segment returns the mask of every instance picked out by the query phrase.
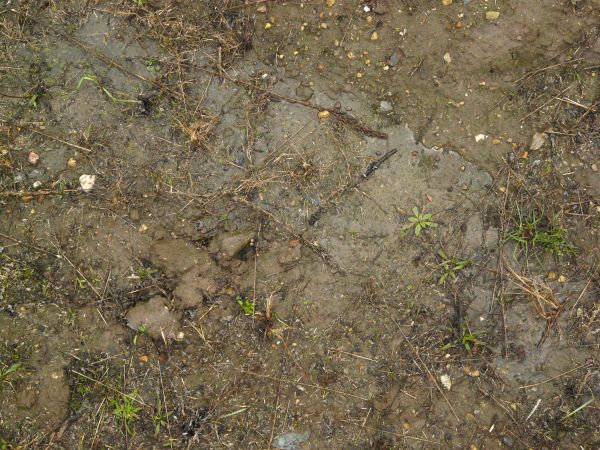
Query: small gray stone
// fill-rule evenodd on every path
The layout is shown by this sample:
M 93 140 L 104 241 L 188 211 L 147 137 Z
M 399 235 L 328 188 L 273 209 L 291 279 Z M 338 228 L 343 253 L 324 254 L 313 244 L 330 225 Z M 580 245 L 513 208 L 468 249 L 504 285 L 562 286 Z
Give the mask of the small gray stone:
M 218 245 L 220 252 L 224 254 L 227 258 L 232 258 L 236 256 L 245 248 L 249 246 L 250 242 L 255 236 L 254 232 L 238 232 L 234 233 L 225 233 L 220 236 Z
M 514 441 L 512 437 L 508 436 L 503 436 L 502 440 L 505 445 L 510 448 L 512 448 L 514 444 Z
M 298 97 L 303 100 L 308 100 L 312 97 L 313 93 L 313 89 L 307 86 L 301 84 L 296 88 L 295 92 Z
M 391 103 L 387 101 L 381 101 L 380 106 L 380 110 L 383 112 L 389 112 L 393 110 L 393 107 Z
M 284 450 L 300 450 L 300 445 L 308 440 L 310 436 L 310 432 L 300 433 L 292 433 L 283 434 L 276 437 L 273 443 L 273 447 L 277 449 Z

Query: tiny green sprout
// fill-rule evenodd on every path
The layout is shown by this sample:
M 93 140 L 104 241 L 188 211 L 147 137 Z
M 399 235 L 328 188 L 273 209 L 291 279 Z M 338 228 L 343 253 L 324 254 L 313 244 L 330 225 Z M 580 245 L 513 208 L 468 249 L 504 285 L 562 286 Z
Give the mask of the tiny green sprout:
M 110 401 L 114 407 L 113 415 L 125 430 L 126 434 L 133 436 L 135 433 L 134 422 L 139 416 L 140 408 L 135 406 L 134 404 L 138 393 L 134 392 L 130 394 L 121 394 L 116 398 Z
M 546 250 L 559 256 L 567 256 L 575 254 L 577 250 L 576 247 L 569 243 L 567 239 L 567 230 L 558 225 L 555 220 L 545 218 L 543 210 L 538 213 L 534 211 L 526 216 L 518 205 L 517 208 L 517 213 L 514 219 L 514 226 L 506 233 L 506 239 L 514 242 L 524 249 L 527 254 L 530 246 L 538 246 Z
M 147 333 L 147 329 L 145 325 L 144 324 L 140 324 L 137 328 L 136 333 L 133 339 L 133 344 L 134 350 L 137 349 L 138 338 L 140 335 L 144 335 Z
M 136 270 L 136 274 L 140 279 L 150 278 L 153 274 L 157 272 L 157 269 L 151 268 L 152 267 L 145 268 L 147 267 L 140 267 Z
M 146 70 L 149 72 L 156 72 L 160 71 L 161 67 L 158 61 L 155 57 L 154 57 L 147 59 L 145 62 Z
M 442 270 L 442 274 L 438 282 L 439 285 L 445 285 L 446 281 L 450 278 L 453 282 L 458 278 L 458 272 L 471 264 L 471 260 L 467 259 L 461 259 L 449 258 L 446 253 L 442 249 L 438 253 L 442 260 L 440 266 Z
M 412 207 L 413 216 L 407 218 L 410 223 L 407 228 L 414 227 L 415 232 L 415 236 L 419 236 L 422 230 L 429 228 L 433 228 L 437 227 L 437 223 L 433 222 L 431 213 L 423 213 L 419 211 L 418 207 Z
M 255 303 L 246 298 L 243 299 L 240 295 L 237 295 L 236 298 L 237 303 L 239 304 L 246 314 L 250 315 L 254 315 L 255 311 Z
M 5 381 L 8 376 L 16 372 L 22 367 L 22 363 L 15 363 L 10 366 L 4 369 L 0 369 L 0 381 Z
M 80 89 L 84 81 L 90 82 L 97 86 L 112 102 L 117 103 L 140 103 L 139 100 L 123 99 L 114 97 L 111 92 L 101 85 L 96 76 L 92 74 L 87 74 L 82 77 L 79 81 L 76 88 L 77 92 Z
M 155 436 L 157 437 L 160 433 L 161 429 L 169 425 L 169 418 L 171 413 L 164 408 L 159 396 L 156 404 L 155 411 L 152 417 L 155 427 Z
M 34 108 L 37 108 L 38 104 L 37 103 L 38 98 L 39 100 L 39 95 L 38 93 L 34 93 L 29 96 L 29 105 Z
M 470 353 L 472 349 L 475 345 L 485 346 L 486 344 L 477 337 L 479 333 L 475 331 L 471 332 L 470 328 L 466 322 L 463 322 L 462 330 L 461 344 L 466 351 Z

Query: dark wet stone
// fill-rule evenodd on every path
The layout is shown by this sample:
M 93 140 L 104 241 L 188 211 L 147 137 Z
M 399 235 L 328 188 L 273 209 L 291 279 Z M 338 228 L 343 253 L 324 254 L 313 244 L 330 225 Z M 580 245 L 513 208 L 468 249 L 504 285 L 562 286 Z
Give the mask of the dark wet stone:
M 301 84 L 295 89 L 296 96 L 303 100 L 308 100 L 312 97 L 313 93 L 313 89 L 307 86 Z

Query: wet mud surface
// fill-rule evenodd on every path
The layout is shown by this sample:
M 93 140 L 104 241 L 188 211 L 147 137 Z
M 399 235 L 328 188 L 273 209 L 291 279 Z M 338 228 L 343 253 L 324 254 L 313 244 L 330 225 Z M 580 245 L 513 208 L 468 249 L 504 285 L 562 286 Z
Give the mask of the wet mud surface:
M 23 0 L 0 6 L 0 448 L 249 448 L 313 449 L 462 448 L 598 448 L 600 312 L 598 271 L 600 107 L 600 4 L 596 1 L 338 1 L 46 2 Z

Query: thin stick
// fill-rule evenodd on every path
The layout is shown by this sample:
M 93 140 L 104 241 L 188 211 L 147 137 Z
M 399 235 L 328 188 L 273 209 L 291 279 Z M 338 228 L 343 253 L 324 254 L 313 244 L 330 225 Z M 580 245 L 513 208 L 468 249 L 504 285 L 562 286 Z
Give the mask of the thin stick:
M 41 131 L 37 129 L 23 125 L 14 125 L 17 127 L 33 133 L 38 134 L 47 138 L 63 144 L 76 149 L 89 153 L 93 152 L 93 150 L 89 148 L 78 145 L 62 139 Z M 5 118 L 1 117 L 0 120 L 5 121 L 3 122 L 9 123 L 10 121 Z
M 525 421 L 528 421 L 530 418 L 535 412 L 538 408 L 542 400 L 543 399 L 539 398 L 533 408 L 529 414 L 526 418 Z
M 562 421 L 566 420 L 566 419 L 575 414 L 586 407 L 590 404 L 595 400 L 595 397 L 593 397 L 580 406 L 566 415 L 560 420 Z
M 75 370 L 72 370 L 72 372 L 79 376 L 80 376 L 98 384 L 122 396 L 127 395 L 121 391 L 98 380 L 88 376 Z M 150 406 L 138 397 L 140 396 L 134 396 L 136 397 L 130 396 L 131 400 L 136 402 L 144 406 L 144 407 L 148 407 Z
M 552 381 L 560 378 L 566 375 L 579 370 L 581 369 L 588 368 L 593 366 L 593 364 L 589 363 L 585 364 L 583 364 L 579 366 L 562 373 L 556 376 L 550 378 L 543 381 L 531 384 L 520 386 L 519 389 L 524 389 L 541 385 Z
M 556 96 L 551 98 L 551 99 L 546 102 L 539 107 L 529 113 L 525 116 L 520 119 L 521 122 L 542 109 L 549 104 L 555 100 L 559 100 L 559 96 L 563 95 L 572 85 L 572 83 L 571 83 Z
M 595 112 L 596 108 L 592 106 L 587 106 L 575 101 L 565 97 L 560 97 L 562 98 L 558 98 L 558 100 L 574 105 L 580 107 L 589 111 Z
M 0 232 L 0 237 L 7 239 L 18 244 L 48 255 L 51 256 L 55 257 L 60 258 L 61 256 L 46 250 L 40 247 L 26 243 L 22 241 L 12 237 L 4 234 Z
M 352 356 L 356 358 L 362 359 L 374 362 L 377 362 L 377 360 L 360 355 L 353 353 L 347 352 L 339 349 L 335 349 L 335 348 L 331 350 L 333 350 L 337 352 Z

